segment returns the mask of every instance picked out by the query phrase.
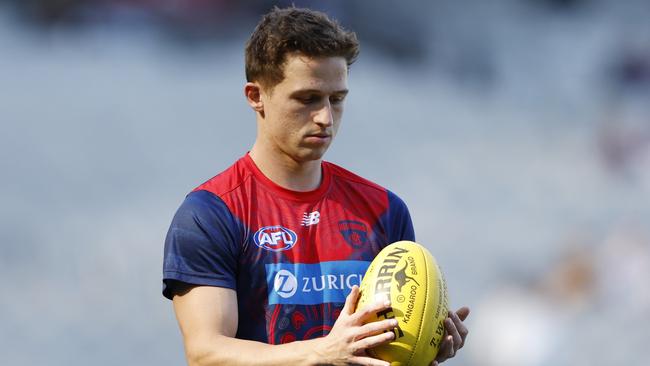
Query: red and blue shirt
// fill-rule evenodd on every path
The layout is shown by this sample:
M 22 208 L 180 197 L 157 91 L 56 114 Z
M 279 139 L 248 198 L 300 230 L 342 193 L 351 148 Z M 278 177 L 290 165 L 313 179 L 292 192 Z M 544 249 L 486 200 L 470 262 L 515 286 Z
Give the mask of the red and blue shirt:
M 319 188 L 309 192 L 295 192 L 279 186 L 266 177 L 247 154 L 226 170 L 198 187 L 187 196 L 174 217 L 165 241 L 163 275 L 163 293 L 168 299 L 173 297 L 173 281 L 234 289 L 237 293 L 239 321 L 236 337 L 274 344 L 320 337 L 329 332 L 340 312 L 352 286 L 359 285 L 368 265 L 383 247 L 398 240 L 414 240 L 414 231 L 408 210 L 403 201 L 391 192 L 332 163 L 322 162 L 323 179 Z

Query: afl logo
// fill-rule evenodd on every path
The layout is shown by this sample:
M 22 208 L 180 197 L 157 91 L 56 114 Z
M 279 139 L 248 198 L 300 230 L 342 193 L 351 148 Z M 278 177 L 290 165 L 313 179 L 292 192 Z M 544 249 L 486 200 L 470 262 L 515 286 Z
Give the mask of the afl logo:
M 298 238 L 295 232 L 282 226 L 267 226 L 261 228 L 255 233 L 253 238 L 256 245 L 261 248 L 276 252 L 291 249 L 296 243 Z

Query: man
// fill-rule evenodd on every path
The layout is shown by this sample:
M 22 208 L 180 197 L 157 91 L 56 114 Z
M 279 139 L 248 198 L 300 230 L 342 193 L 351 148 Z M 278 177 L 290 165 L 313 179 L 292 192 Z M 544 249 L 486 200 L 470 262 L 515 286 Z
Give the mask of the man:
M 305 9 L 273 9 L 261 20 L 246 46 L 246 83 L 243 91 L 257 118 L 257 137 L 251 151 L 225 171 L 201 185 L 188 195 L 173 219 L 165 245 L 163 294 L 172 300 L 183 337 L 189 365 L 389 365 L 384 361 L 369 357 L 364 350 L 393 340 L 396 321 L 391 319 L 363 324 L 370 315 L 391 306 L 385 299 L 355 312 L 361 277 L 376 254 L 390 242 L 415 239 L 407 207 L 397 196 L 381 187 L 322 159 L 338 130 L 348 89 L 347 82 L 348 69 L 358 55 L 358 43 L 354 34 L 344 30 L 321 13 Z M 452 356 L 463 344 L 467 331 L 462 322 L 470 310 L 463 308 L 446 320 L 447 335 L 436 363 Z

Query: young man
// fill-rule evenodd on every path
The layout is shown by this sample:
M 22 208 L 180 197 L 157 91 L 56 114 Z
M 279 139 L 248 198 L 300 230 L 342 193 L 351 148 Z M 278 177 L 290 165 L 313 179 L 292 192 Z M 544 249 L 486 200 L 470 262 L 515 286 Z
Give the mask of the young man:
M 184 340 L 189 365 L 389 365 L 384 361 L 369 357 L 364 350 L 393 340 L 394 319 L 363 324 L 370 315 L 391 305 L 384 300 L 355 312 L 361 278 L 370 262 L 383 247 L 395 241 L 415 239 L 410 216 L 404 203 L 390 191 L 321 159 L 338 131 L 347 90 L 348 69 L 358 55 L 358 43 L 354 34 L 344 30 L 321 13 L 303 9 L 274 9 L 261 20 L 246 46 L 246 82 L 244 93 L 257 118 L 257 137 L 251 150 L 228 169 L 201 185 L 188 195 L 173 219 L 165 245 L 163 294 L 172 300 Z M 463 308 L 446 320 L 447 334 L 436 363 L 452 356 L 463 344 L 467 331 L 462 322 L 470 310 Z

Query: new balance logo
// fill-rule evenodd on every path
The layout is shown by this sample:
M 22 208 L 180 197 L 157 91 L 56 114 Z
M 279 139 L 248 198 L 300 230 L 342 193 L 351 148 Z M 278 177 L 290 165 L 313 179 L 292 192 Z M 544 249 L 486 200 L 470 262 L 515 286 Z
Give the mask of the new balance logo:
M 302 222 L 302 226 L 309 226 L 314 225 L 319 223 L 320 219 L 320 214 L 318 211 L 314 211 L 310 213 L 304 213 L 303 216 Z

